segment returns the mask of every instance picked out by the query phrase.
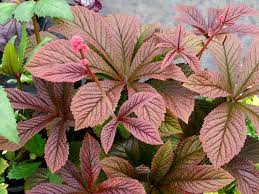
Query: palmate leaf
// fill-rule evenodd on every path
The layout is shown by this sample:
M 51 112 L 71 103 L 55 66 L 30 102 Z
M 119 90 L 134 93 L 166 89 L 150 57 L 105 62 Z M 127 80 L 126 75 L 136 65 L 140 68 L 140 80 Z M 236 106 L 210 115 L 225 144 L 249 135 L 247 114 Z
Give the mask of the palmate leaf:
M 76 122 L 75 125 L 76 130 L 91 126 L 92 127 L 99 124 L 103 122 L 108 118 L 110 114 L 106 100 L 97 86 L 96 83 L 88 83 L 80 88 L 73 99 L 71 106 L 71 109 L 74 116 Z M 118 82 L 110 81 L 101 81 L 100 83 L 103 90 L 106 94 L 112 105 L 114 111 L 120 98 L 120 94 L 124 86 Z
M 155 80 L 150 82 L 150 85 L 154 87 L 160 94 L 163 98 L 165 102 L 166 108 L 172 112 L 176 117 L 181 119 L 182 120 L 186 123 L 188 123 L 189 118 L 194 108 L 194 93 L 183 87 L 182 87 L 180 83 L 172 80 L 163 82 L 164 81 L 155 81 Z
M 161 146 L 155 155 L 152 161 L 151 168 L 151 179 L 156 182 L 157 182 L 165 176 L 169 170 L 173 162 L 174 158 L 173 146 L 170 140 L 165 143 L 165 144 Z
M 122 104 L 118 113 L 118 117 L 112 120 L 104 127 L 102 131 L 101 138 L 102 145 L 106 154 L 107 154 L 111 147 L 115 136 L 116 129 L 119 123 L 122 123 L 125 127 L 133 136 L 142 141 L 146 143 L 155 145 L 160 144 L 162 144 L 161 138 L 160 138 L 158 130 L 155 128 L 154 124 L 150 122 L 140 118 L 132 118 L 128 117 L 128 115 L 136 110 L 140 107 L 151 101 L 151 100 L 157 96 L 153 93 L 147 92 L 138 92 L 130 97 L 126 102 Z
M 204 159 L 205 155 L 204 151 L 203 151 L 201 143 L 198 136 L 193 136 L 191 137 L 190 137 L 180 143 L 179 144 L 177 148 L 176 153 L 174 164 L 177 165 L 197 164 L 198 164 Z
M 194 38 L 198 39 L 196 38 L 198 37 L 193 37 L 194 35 L 189 32 L 185 31 L 185 29 L 180 25 L 178 26 L 177 26 L 175 30 L 166 32 L 160 33 L 156 35 L 160 41 L 160 43 L 156 46 L 165 50 L 171 49 L 170 50 L 161 63 L 161 67 L 162 69 L 172 64 L 172 61 L 175 60 L 178 55 L 184 59 L 189 65 L 191 69 L 195 72 L 199 72 L 201 68 L 199 60 L 196 55 L 197 51 L 196 50 L 198 45 L 199 48 L 200 43 L 192 40 Z
M 99 156 L 100 158 L 100 147 L 97 140 L 88 134 L 86 134 L 80 152 L 80 160 L 82 173 L 83 177 L 79 174 L 76 167 L 69 161 L 59 172 L 63 180 L 63 184 L 43 183 L 38 185 L 28 192 L 29 194 L 40 193 L 56 194 L 71 193 L 76 193 L 80 194 L 87 193 L 100 193 L 104 194 L 107 193 L 111 194 L 120 193 L 129 193 L 144 194 L 145 192 L 143 186 L 136 180 L 128 178 L 117 177 L 115 178 L 109 179 L 98 185 L 93 185 L 98 176 L 100 171 Z
M 225 8 L 221 9 L 209 8 L 208 11 L 208 18 L 205 19 L 202 15 L 200 11 L 193 6 L 183 5 L 178 5 L 177 10 L 180 14 L 180 16 L 176 17 L 178 21 L 188 24 L 195 28 L 195 33 L 197 34 L 204 35 L 208 37 L 215 33 L 216 35 L 220 34 L 224 34 L 235 33 L 235 32 L 245 34 L 258 34 L 258 27 L 251 25 L 247 26 L 243 24 L 236 24 L 235 22 L 244 16 L 256 15 L 257 13 L 256 9 L 249 7 L 244 4 L 234 4 L 236 5 L 229 4 Z M 222 15 L 223 20 L 220 22 L 218 22 L 218 16 Z M 217 30 L 223 23 L 223 29 Z M 245 27 L 249 27 L 246 30 Z
M 122 177 L 129 177 L 134 178 L 136 177 L 136 173 L 134 168 L 127 160 L 117 157 L 108 157 L 101 161 L 101 166 L 105 173 L 109 178 Z
M 142 185 L 136 180 L 127 178 L 118 177 L 116 178 L 108 179 L 108 180 L 102 183 L 98 186 L 96 194 L 114 194 L 118 193 L 129 194 L 144 194 L 146 193 Z
M 47 130 L 50 129 L 49 138 L 47 141 L 47 144 L 45 148 L 45 158 L 47 163 L 52 171 L 58 171 L 66 162 L 68 155 L 68 146 L 66 138 L 66 131 L 69 127 L 74 125 L 73 121 L 73 117 L 70 109 L 70 105 L 72 97 L 73 89 L 73 85 L 66 83 L 55 84 L 37 79 L 35 82 L 37 90 L 37 96 L 32 96 L 31 94 L 13 89 L 8 89 L 7 91 L 10 96 L 10 99 L 13 103 L 15 108 L 22 109 L 30 109 L 38 111 L 36 115 L 30 119 L 18 123 L 18 131 L 20 139 L 20 145 L 15 145 L 9 142 L 3 138 L 0 139 L 1 143 L 1 149 L 13 151 L 18 149 L 22 146 L 36 134 L 44 128 L 48 126 Z
M 243 158 L 236 157 L 236 158 L 226 165 L 225 169 L 236 179 L 237 183 L 237 187 L 241 194 L 251 194 L 258 193 L 259 191 L 259 171 L 257 170 L 256 169 L 253 163 Z
M 46 17 L 46 16 L 54 18 L 59 18 L 64 19 L 69 21 L 73 21 L 73 15 L 68 4 L 66 0 L 59 0 L 55 1 L 49 0 L 40 0 L 40 1 L 36 3 L 35 9 L 34 11 L 37 16 L 42 17 Z
M 15 143 L 19 143 L 19 139 L 17 130 L 16 126 L 16 122 L 14 112 L 11 106 L 10 102 L 7 97 L 7 95 L 3 88 L 0 85 L 0 120 L 1 124 L 0 131 L 0 135 L 6 138 L 12 142 Z
M 246 138 L 246 131 L 245 118 L 243 114 L 235 105 L 228 103 L 223 103 L 212 111 L 205 119 L 202 128 L 200 132 L 200 138 L 204 150 L 207 154 L 208 157 L 215 167 L 219 167 L 230 161 L 234 156 L 238 154 L 243 146 Z
M 166 111 L 165 105 L 162 97 L 158 94 L 156 90 L 147 84 L 143 83 L 136 83 L 133 85 L 132 83 L 131 87 L 128 87 L 128 94 L 129 98 L 137 92 L 151 92 L 156 94 L 156 96 L 150 101 L 146 103 L 142 106 L 140 106 L 134 111 L 136 115 L 140 118 L 144 119 L 144 120 L 152 122 L 157 128 L 159 127 L 162 121 L 164 121 L 164 115 Z
M 110 64 L 113 64 L 114 56 L 114 50 L 113 52 L 114 45 L 109 27 L 106 23 L 103 17 L 96 13 L 92 11 L 90 11 L 86 8 L 79 6 L 73 6 L 72 9 L 74 16 L 74 21 L 72 24 L 67 22 L 50 28 L 50 30 L 61 34 L 70 39 L 74 34 L 83 36 L 86 40 L 87 44 L 93 46 L 96 50 L 100 51 Z M 119 70 L 114 66 L 112 66 L 115 71 Z
M 100 152 L 101 150 L 98 142 L 92 137 L 88 134 L 87 134 L 84 139 L 83 144 L 80 150 L 80 162 L 81 166 L 82 174 L 87 183 L 88 188 L 92 188 L 95 182 L 99 175 L 101 168 L 100 164 L 99 163 L 99 158 Z
M 233 181 L 233 177 L 226 171 L 221 168 L 217 169 L 214 169 L 213 166 L 207 165 L 195 166 L 191 165 L 187 165 L 176 169 L 176 170 L 166 176 L 171 177 L 171 181 L 169 187 L 175 188 L 173 187 L 175 187 L 188 192 L 192 193 L 196 193 L 211 192 L 216 191 L 221 188 L 227 185 Z

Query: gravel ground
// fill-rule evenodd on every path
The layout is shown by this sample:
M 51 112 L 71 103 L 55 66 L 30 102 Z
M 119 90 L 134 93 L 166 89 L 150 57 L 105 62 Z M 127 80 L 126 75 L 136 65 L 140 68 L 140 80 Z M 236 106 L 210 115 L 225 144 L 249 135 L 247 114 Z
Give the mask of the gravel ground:
M 252 7 L 259 9 L 259 0 L 231 0 L 233 1 L 227 0 L 217 0 L 219 1 L 211 0 L 103 0 L 103 7 L 102 13 L 106 14 L 113 13 L 122 13 L 127 14 L 138 17 L 142 22 L 149 23 L 159 22 L 163 25 L 171 25 L 176 23 L 172 20 L 176 13 L 175 10 L 175 5 L 178 4 L 194 5 L 206 14 L 207 8 L 211 7 L 215 7 L 219 8 L 223 7 L 228 3 L 244 3 Z M 259 17 L 255 18 L 249 18 L 250 22 L 254 24 L 259 24 Z M 217 4 L 214 3 L 217 2 Z

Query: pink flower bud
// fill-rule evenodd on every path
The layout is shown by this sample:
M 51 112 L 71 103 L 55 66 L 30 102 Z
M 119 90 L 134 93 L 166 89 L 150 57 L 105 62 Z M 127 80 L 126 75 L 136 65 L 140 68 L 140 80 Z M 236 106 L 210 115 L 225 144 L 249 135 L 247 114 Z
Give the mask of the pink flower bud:
M 217 21 L 219 24 L 223 24 L 225 20 L 225 16 L 221 14 L 221 15 L 218 16 Z
M 84 53 L 85 52 L 90 48 L 85 44 L 83 44 L 84 40 L 83 37 L 75 35 L 75 36 L 72 37 L 70 41 L 71 46 L 74 53 L 78 53 L 81 49 Z
M 80 64 L 85 66 L 86 65 L 89 63 L 87 59 L 85 58 L 81 60 L 80 59 Z

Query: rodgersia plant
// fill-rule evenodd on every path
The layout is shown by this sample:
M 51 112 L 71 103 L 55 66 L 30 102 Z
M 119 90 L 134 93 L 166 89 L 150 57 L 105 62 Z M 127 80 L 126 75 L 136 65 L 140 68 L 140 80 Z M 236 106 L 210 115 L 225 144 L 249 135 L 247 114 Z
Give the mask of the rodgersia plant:
M 243 194 L 259 193 L 259 173 L 254 165 L 259 162 L 258 151 L 258 140 L 247 136 L 246 121 L 251 121 L 257 131 L 259 127 L 259 110 L 257 105 L 246 104 L 248 98 L 259 94 L 258 86 L 259 68 L 258 40 L 254 40 L 243 61 L 241 43 L 236 33 L 251 35 L 259 35 L 258 26 L 235 23 L 240 17 L 257 14 L 256 10 L 244 5 L 229 5 L 222 9 L 209 8 L 207 22 L 195 7 L 178 5 L 177 10 L 181 13 L 177 19 L 194 27 L 194 32 L 189 31 L 182 23 L 174 28 L 162 28 L 156 24 L 142 25 L 134 17 L 118 14 L 102 16 L 86 8 L 75 5 L 72 9 L 74 21 L 61 21 L 50 28 L 49 32 L 62 35 L 65 39 L 57 39 L 47 43 L 36 51 L 25 67 L 34 77 L 37 92 L 36 96 L 17 90 L 7 89 L 8 96 L 15 109 L 31 109 L 35 111 L 32 118 L 18 123 L 20 144 L 16 145 L 1 137 L 1 149 L 17 150 L 43 128 L 47 129 L 48 140 L 45 149 L 45 159 L 49 168 L 63 178 L 63 184 L 48 183 L 38 179 L 34 181 L 40 184 L 33 188 L 29 193 L 173 193 L 178 194 L 212 192 L 222 189 L 236 188 Z M 80 150 L 81 174 L 69 160 L 69 141 L 83 134 L 83 129 L 91 133 L 86 135 Z M 217 69 L 213 72 L 202 68 L 200 59 L 207 50 L 214 60 Z M 67 140 L 66 133 L 71 133 L 70 128 L 74 128 L 76 134 Z M 97 140 L 101 142 L 102 150 Z M 70 154 L 75 154 L 72 148 Z

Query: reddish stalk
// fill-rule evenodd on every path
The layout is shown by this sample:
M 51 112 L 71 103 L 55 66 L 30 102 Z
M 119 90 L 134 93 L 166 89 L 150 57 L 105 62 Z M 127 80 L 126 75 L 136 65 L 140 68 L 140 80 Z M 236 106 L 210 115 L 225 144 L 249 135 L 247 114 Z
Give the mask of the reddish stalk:
M 41 37 L 40 36 L 38 24 L 37 19 L 35 14 L 32 18 L 34 28 L 34 32 L 37 44 L 39 44 L 41 41 Z
M 198 59 L 201 59 L 201 57 L 203 53 L 208 46 L 209 44 L 220 30 L 223 28 L 224 24 L 221 24 L 209 38 L 208 38 L 203 47 L 199 52 L 197 55 Z
M 103 97 L 107 103 L 109 111 L 113 118 L 116 118 L 116 115 L 115 115 L 113 110 L 111 101 L 108 98 L 106 94 L 103 90 L 101 86 L 100 82 L 96 76 L 95 73 L 94 74 L 87 63 L 86 65 L 87 71 L 90 75 L 93 80 L 97 85 L 97 86 L 99 89 Z M 81 48 L 80 50 L 81 58 L 82 60 L 86 58 L 84 53 L 83 52 Z

